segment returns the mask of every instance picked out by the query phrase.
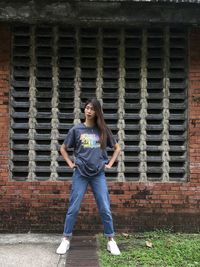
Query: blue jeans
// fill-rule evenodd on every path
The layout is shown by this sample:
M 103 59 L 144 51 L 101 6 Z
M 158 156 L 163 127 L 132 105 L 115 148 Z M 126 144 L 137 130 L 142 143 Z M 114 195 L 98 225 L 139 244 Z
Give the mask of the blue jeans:
M 109 237 L 115 236 L 114 235 L 113 222 L 111 213 L 110 208 L 110 201 L 107 186 L 106 179 L 104 171 L 100 172 L 97 176 L 88 178 L 82 176 L 77 168 L 74 172 L 72 179 L 72 187 L 71 191 L 68 211 L 66 215 L 65 223 L 64 228 L 64 236 L 68 237 L 73 235 L 72 233 L 76 218 L 78 214 L 82 200 L 89 184 L 91 186 L 98 208 L 103 223 L 104 229 L 104 234 Z

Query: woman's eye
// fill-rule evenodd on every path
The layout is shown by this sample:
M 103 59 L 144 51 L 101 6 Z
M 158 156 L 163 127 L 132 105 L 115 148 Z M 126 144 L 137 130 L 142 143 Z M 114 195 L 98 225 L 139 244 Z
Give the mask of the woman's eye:
M 89 107 L 86 107 L 86 110 L 89 110 L 94 111 L 94 109 Z

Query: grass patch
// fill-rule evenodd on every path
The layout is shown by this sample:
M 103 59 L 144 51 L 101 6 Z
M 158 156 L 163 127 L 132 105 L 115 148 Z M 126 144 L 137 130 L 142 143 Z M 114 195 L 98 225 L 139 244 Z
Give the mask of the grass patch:
M 100 248 L 99 252 L 99 256 L 100 262 L 102 267 L 200 267 L 200 234 L 188 234 L 172 233 L 165 231 L 152 231 L 154 232 L 149 232 L 133 234 L 129 235 L 117 235 L 115 238 L 121 251 L 121 256 L 114 256 L 109 254 L 106 249 L 107 239 L 102 235 L 98 235 L 99 246 Z

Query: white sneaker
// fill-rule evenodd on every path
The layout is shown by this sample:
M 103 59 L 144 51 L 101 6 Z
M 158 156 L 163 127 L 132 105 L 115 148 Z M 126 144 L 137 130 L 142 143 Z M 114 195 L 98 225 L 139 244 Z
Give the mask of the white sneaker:
M 120 255 L 121 253 L 115 241 L 114 240 L 110 240 L 109 242 L 108 240 L 107 246 L 107 250 L 113 255 Z
M 70 241 L 68 239 L 64 238 L 63 238 L 61 243 L 57 249 L 56 252 L 58 254 L 64 254 L 69 250 L 70 246 Z

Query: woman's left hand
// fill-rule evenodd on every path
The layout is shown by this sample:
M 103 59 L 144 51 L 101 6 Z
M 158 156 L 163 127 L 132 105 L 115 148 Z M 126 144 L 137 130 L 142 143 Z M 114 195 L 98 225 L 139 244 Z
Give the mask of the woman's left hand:
M 110 164 L 105 164 L 105 169 L 111 169 L 113 167 L 109 165 Z

